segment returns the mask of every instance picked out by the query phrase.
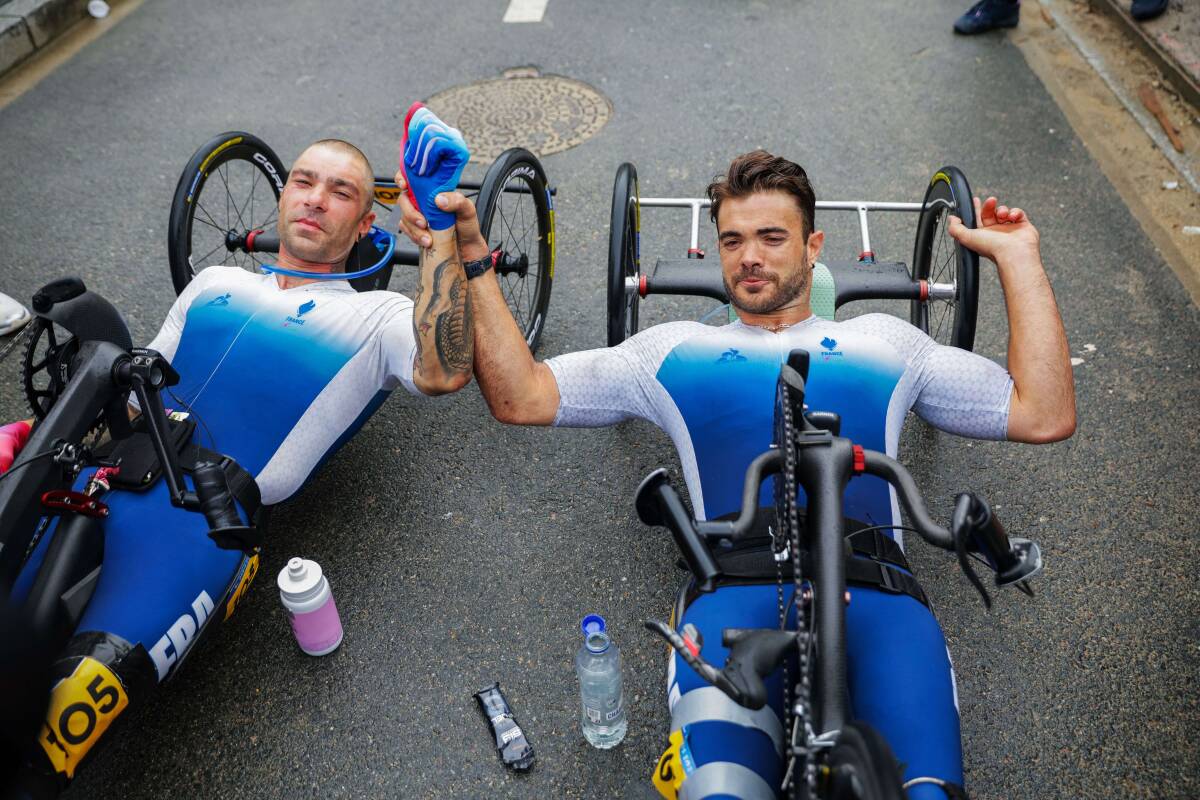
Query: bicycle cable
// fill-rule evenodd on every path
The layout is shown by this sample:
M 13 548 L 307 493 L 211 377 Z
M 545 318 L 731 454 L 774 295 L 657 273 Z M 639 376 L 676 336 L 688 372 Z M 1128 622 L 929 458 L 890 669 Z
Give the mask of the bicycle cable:
M 59 453 L 62 448 L 56 448 L 52 450 L 48 450 L 30 457 L 25 460 L 13 465 L 0 476 L 1 481 L 10 476 L 19 469 L 46 457 L 53 456 Z

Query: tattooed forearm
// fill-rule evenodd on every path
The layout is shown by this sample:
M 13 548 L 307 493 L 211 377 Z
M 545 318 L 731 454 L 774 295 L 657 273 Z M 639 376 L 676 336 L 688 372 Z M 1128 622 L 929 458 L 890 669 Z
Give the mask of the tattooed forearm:
M 450 301 L 450 308 L 438 316 L 436 322 L 436 347 L 438 356 L 444 370 L 448 373 L 464 372 L 470 369 L 472 361 L 473 323 L 469 299 L 464 278 L 456 277 L 451 283 L 448 293 Z
M 413 374 L 421 379 L 417 386 L 423 391 L 434 394 L 458 389 L 471 378 L 473 354 L 473 324 L 468 289 L 454 229 L 433 232 L 433 246 L 421 249 L 420 274 L 414 300 L 412 323 L 416 342 Z

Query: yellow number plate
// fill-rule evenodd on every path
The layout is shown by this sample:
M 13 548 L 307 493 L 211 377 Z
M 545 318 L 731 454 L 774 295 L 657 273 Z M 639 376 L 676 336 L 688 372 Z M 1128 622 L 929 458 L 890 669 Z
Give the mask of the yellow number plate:
M 50 707 L 38 741 L 56 770 L 72 778 L 79 764 L 116 718 L 128 705 L 127 695 L 121 683 L 110 669 L 92 658 L 85 657 L 70 676 L 60 681 L 53 689 Z
M 225 621 L 230 618 L 256 576 L 259 566 L 259 555 L 255 554 L 248 559 L 237 588 L 229 598 L 226 606 Z
M 653 784 L 660 794 L 668 800 L 676 800 L 679 790 L 687 776 L 683 763 L 681 753 L 683 742 L 683 734 L 681 730 L 671 732 L 669 740 L 670 744 L 657 763 L 653 777 Z

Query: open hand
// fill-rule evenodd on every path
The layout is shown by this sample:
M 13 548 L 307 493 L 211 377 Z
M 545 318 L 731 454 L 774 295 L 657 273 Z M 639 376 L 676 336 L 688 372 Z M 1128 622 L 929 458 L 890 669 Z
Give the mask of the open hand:
M 1040 238 L 1037 230 L 1032 224 L 1023 210 L 999 204 L 997 197 L 991 196 L 981 203 L 980 198 L 973 198 L 978 227 L 974 229 L 967 228 L 957 216 L 951 215 L 948 233 L 959 243 L 994 262 L 1015 256 L 1028 255 L 1039 257 Z

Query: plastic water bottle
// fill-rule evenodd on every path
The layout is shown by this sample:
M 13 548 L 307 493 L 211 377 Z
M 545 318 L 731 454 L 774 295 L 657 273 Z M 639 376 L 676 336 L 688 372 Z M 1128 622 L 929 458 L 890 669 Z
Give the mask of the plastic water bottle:
M 575 665 L 580 684 L 581 702 L 581 722 L 585 739 L 593 746 L 603 749 L 612 748 L 622 741 L 628 729 L 624 704 L 620 654 L 616 645 L 608 636 L 604 619 L 598 615 L 588 615 L 581 622 L 584 641 L 576 655 Z
M 302 650 L 309 655 L 318 656 L 330 653 L 340 645 L 343 637 L 343 631 L 328 581 L 324 576 L 321 567 L 314 561 L 295 557 L 290 559 L 277 578 L 281 600 L 288 613 L 295 637 Z

